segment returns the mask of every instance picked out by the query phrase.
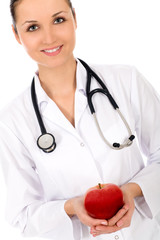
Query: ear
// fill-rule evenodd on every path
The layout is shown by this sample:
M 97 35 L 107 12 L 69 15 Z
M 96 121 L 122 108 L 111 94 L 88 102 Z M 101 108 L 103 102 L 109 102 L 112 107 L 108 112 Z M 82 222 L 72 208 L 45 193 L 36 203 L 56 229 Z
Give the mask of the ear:
M 15 29 L 15 28 L 12 24 L 12 30 L 16 39 L 19 44 L 21 44 L 21 42 L 18 34 L 16 30 Z

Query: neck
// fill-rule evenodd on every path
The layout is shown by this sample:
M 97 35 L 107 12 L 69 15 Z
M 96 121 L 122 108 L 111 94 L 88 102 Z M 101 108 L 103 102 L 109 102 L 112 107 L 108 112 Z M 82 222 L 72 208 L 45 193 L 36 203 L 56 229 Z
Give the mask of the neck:
M 40 66 L 39 67 L 39 77 L 41 84 L 42 87 L 50 98 L 53 99 L 57 96 L 62 96 L 71 91 L 75 91 L 76 87 L 76 61 L 73 56 L 68 62 L 67 62 L 60 66 L 53 68 L 47 68 Z

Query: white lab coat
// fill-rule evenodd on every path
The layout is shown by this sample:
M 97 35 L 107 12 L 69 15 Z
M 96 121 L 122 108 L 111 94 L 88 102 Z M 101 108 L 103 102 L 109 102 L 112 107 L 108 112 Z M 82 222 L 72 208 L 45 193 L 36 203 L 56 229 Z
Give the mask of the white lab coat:
M 67 199 L 85 194 L 86 190 L 100 182 L 121 185 L 130 181 L 139 184 L 145 197 L 138 197 L 135 201 L 136 206 L 130 227 L 121 230 L 112 234 L 104 234 L 95 238 L 99 240 L 112 240 L 116 239 L 125 240 L 160 240 L 160 223 L 159 219 L 160 209 L 160 103 L 158 96 L 150 85 L 134 67 L 114 65 L 92 66 L 98 75 L 103 79 L 124 115 L 137 139 L 131 146 L 122 150 L 113 150 L 106 145 L 100 136 L 88 107 L 85 89 L 86 85 L 86 71 L 77 59 L 77 87 L 75 95 L 75 129 L 70 123 L 51 99 L 46 94 L 42 88 L 36 75 L 36 90 L 38 103 L 47 131 L 53 133 L 56 139 L 57 147 L 54 152 L 47 154 L 38 148 L 36 141 L 40 134 L 40 130 L 31 100 L 30 87 L 1 112 L 0 117 L 0 159 L 4 171 L 8 192 L 6 211 L 7 220 L 14 226 L 18 226 L 25 237 L 39 236 L 47 239 L 60 240 L 86 240 L 95 239 L 89 233 L 89 228 L 80 223 L 76 216 L 69 218 L 64 210 L 64 204 Z M 105 136 L 110 142 L 122 142 L 128 135 L 127 129 L 105 96 L 98 94 L 92 98 L 93 100 L 99 122 Z M 147 166 L 145 166 L 139 147 L 148 159 Z M 93 80 L 92 88 L 98 86 L 95 80 Z

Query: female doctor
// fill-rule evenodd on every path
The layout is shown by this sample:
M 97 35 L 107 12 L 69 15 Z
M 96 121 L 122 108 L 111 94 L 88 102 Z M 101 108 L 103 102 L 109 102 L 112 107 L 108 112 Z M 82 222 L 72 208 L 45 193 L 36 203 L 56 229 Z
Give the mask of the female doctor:
M 6 217 L 10 224 L 20 229 L 25 237 L 41 237 L 45 239 L 62 240 L 98 239 L 111 240 L 117 239 L 122 240 L 160 240 L 160 224 L 158 220 L 160 211 L 160 101 L 155 91 L 139 72 L 133 67 L 116 65 L 110 66 L 91 65 L 87 71 L 84 63 L 74 57 L 73 52 L 75 46 L 76 18 L 75 12 L 69 0 L 11 0 L 11 12 L 13 19 L 13 32 L 19 44 L 23 45 L 30 57 L 37 62 L 38 70 L 35 74 L 32 85 L 0 113 L 0 156 L 8 191 Z M 87 189 L 99 183 L 113 183 L 119 185 L 123 192 L 124 200 L 124 205 L 115 216 L 108 220 L 91 218 L 86 212 L 83 205 L 84 195 Z M 91 113 L 88 103 L 88 91 L 101 87 L 94 76 L 90 77 L 94 72 L 100 77 L 114 99 L 114 103 L 119 107 L 115 109 L 111 104 L 112 100 L 108 99 L 105 93 L 99 92 L 90 97 L 92 101 L 96 115 Z M 146 154 L 148 161 L 145 167 L 141 153 Z M 91 81 L 91 86 L 86 90 L 87 79 Z M 43 146 L 51 142 L 49 149 Z M 130 139 L 128 144 L 124 143 L 126 139 Z M 44 126 L 40 122 L 40 116 Z

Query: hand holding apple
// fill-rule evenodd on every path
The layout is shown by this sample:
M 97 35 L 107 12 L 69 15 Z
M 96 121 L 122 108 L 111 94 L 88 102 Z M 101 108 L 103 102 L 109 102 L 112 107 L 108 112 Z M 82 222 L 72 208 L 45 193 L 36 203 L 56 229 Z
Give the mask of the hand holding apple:
M 78 218 L 83 224 L 92 228 L 93 227 L 101 225 L 107 225 L 107 221 L 104 219 L 96 219 L 89 216 L 84 206 L 84 196 L 79 196 L 81 197 L 76 197 L 68 200 L 65 202 L 64 209 L 68 216 L 71 217 L 75 215 L 78 217 Z
M 123 228 L 129 227 L 131 223 L 132 218 L 135 206 L 134 202 L 134 198 L 137 197 L 142 196 L 142 192 L 140 186 L 135 183 L 128 183 L 120 187 L 123 193 L 124 206 L 123 204 L 123 206 L 111 219 L 107 220 L 108 224 L 109 225 L 105 226 L 100 225 L 95 227 L 91 227 L 91 233 L 94 237 L 99 235 L 104 234 L 112 233 L 118 231 Z
M 117 185 L 109 183 L 110 184 L 100 184 L 94 187 L 89 189 L 86 194 L 84 200 L 84 205 L 87 212 L 91 217 L 98 219 L 109 219 L 113 217 L 123 206 L 124 202 L 123 201 L 123 194 L 121 190 Z
M 94 237 L 102 234 L 106 234 L 115 232 L 130 225 L 134 209 L 134 198 L 140 196 L 142 196 L 142 192 L 140 187 L 135 183 L 129 183 L 122 186 L 121 189 L 123 193 L 123 197 L 124 203 L 123 207 L 110 219 L 109 220 L 92 218 L 88 214 L 85 208 L 85 199 L 88 193 L 92 190 L 98 187 L 99 190 L 100 185 L 95 187 L 88 190 L 85 196 L 77 197 L 70 199 L 65 202 L 65 204 L 64 208 L 68 216 L 72 217 L 73 215 L 77 215 L 77 216 L 82 223 L 90 227 L 90 232 Z M 105 184 L 101 186 L 104 188 Z

